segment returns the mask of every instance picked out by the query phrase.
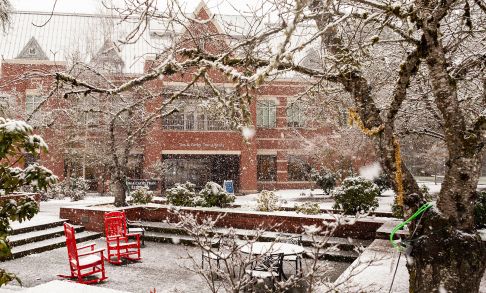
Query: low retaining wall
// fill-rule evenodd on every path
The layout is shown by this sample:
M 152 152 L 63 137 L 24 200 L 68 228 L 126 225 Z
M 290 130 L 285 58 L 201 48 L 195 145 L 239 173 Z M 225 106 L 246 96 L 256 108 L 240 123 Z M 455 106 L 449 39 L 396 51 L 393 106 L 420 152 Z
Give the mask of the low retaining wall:
M 329 224 L 336 221 L 331 215 L 320 215 L 316 216 L 304 215 L 281 214 L 258 212 L 236 211 L 228 209 L 196 208 L 184 208 L 178 209 L 182 213 L 189 213 L 201 218 L 211 218 L 215 219 L 219 216 L 221 217 L 216 224 L 217 227 L 230 227 L 242 229 L 263 229 L 269 231 L 276 231 L 290 233 L 302 233 L 304 230 L 303 226 L 315 225 L 325 230 Z M 60 218 L 69 219 L 73 224 L 84 225 L 87 230 L 100 232 L 104 232 L 103 218 L 105 212 L 116 210 L 124 210 L 129 220 L 136 220 L 158 222 L 166 221 L 173 222 L 178 222 L 178 216 L 171 211 L 168 206 L 154 207 L 140 206 L 120 208 L 108 208 L 94 206 L 90 207 L 80 207 L 60 208 Z M 360 239 L 374 239 L 377 229 L 385 222 L 390 219 L 384 218 L 362 218 L 355 221 L 353 225 L 343 225 L 338 227 L 332 236 L 339 237 L 350 237 Z
M 40 194 L 36 193 L 22 193 L 18 192 L 20 193 L 14 193 L 5 195 L 0 197 L 0 202 L 4 202 L 12 199 L 16 201 L 19 199 L 22 199 L 28 197 L 32 197 L 39 207 L 40 207 L 41 198 Z

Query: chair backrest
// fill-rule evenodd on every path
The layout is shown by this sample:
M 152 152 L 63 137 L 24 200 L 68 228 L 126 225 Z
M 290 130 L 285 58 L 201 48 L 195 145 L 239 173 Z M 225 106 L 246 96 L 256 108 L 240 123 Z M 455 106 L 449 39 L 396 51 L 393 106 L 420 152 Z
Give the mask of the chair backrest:
M 256 266 L 255 270 L 266 271 L 281 271 L 283 268 L 283 261 L 284 255 L 285 254 L 282 253 L 278 254 L 264 255 L 262 259 L 260 264 Z
M 77 263 L 78 255 L 75 236 L 75 231 L 74 226 L 73 226 L 68 223 L 64 223 L 64 231 L 66 238 L 66 245 L 68 253 L 68 257 L 70 261 L 71 261 L 75 260 Z
M 126 221 L 125 213 L 120 211 L 116 211 L 112 212 L 109 212 L 105 213 L 104 219 L 105 229 L 105 236 L 108 238 L 116 237 L 120 236 L 124 236 L 127 234 Z
M 278 238 L 278 242 L 292 244 L 298 245 L 302 245 L 302 236 L 300 235 L 285 234 L 281 233 L 283 234 L 279 234 Z

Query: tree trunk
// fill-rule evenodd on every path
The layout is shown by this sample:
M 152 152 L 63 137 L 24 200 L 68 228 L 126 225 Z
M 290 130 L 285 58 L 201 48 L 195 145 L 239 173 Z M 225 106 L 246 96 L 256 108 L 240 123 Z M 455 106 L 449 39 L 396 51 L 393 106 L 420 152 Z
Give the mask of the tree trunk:
M 422 220 L 423 233 L 413 244 L 413 249 L 407 261 L 407 267 L 410 273 L 409 286 L 409 292 L 479 292 L 479 288 L 486 264 L 486 247 L 484 243 L 477 234 L 469 234 L 450 227 L 447 221 L 436 214 L 432 216 Z
M 115 178 L 112 182 L 111 188 L 112 190 L 112 194 L 113 194 L 115 198 L 114 205 L 118 207 L 126 206 L 127 205 L 126 200 L 126 193 L 127 189 L 125 181 L 122 179 Z

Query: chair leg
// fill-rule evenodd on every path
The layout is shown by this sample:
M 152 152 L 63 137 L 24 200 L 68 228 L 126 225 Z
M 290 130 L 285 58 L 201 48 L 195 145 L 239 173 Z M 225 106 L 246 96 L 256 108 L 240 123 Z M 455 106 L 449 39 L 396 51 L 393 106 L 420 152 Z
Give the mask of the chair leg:
M 78 269 L 77 271 L 78 277 L 78 283 L 84 283 L 83 279 L 81 275 L 81 270 Z
M 105 271 L 104 262 L 102 259 L 101 263 L 102 277 L 102 279 L 105 279 L 106 278 Z

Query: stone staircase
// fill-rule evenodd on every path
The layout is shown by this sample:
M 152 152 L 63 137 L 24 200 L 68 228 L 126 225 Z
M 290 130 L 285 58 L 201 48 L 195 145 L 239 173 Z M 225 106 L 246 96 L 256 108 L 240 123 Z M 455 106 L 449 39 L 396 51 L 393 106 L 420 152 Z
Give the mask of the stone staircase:
M 355 250 L 366 247 L 373 241 L 371 240 L 360 240 L 335 237 L 330 237 L 326 243 L 326 249 L 320 252 L 320 258 L 326 260 L 348 262 L 354 261 L 360 254 Z M 166 223 L 158 222 L 142 222 L 141 224 L 145 229 L 145 240 L 154 242 L 180 244 L 187 245 L 195 245 L 194 238 L 188 234 L 182 229 Z M 242 229 L 233 229 L 237 237 L 242 240 L 255 238 L 255 231 Z M 275 241 L 279 234 L 278 232 L 270 232 L 266 231 L 261 234 L 257 241 Z M 312 250 L 312 240 L 308 235 L 303 235 L 303 245 L 310 253 Z M 229 229 L 223 228 L 217 228 L 214 232 L 223 234 L 227 233 Z M 294 234 L 284 233 L 288 235 L 298 236 L 298 234 Z
M 21 225 L 13 226 L 13 230 L 8 239 L 12 247 L 12 254 L 11 258 L 19 258 L 31 254 L 43 252 L 65 246 L 65 238 L 63 224 L 68 220 L 62 219 L 50 219 L 42 222 L 25 222 Z M 84 226 L 75 226 L 77 243 L 79 243 L 99 238 L 102 234 L 100 233 L 85 231 Z

